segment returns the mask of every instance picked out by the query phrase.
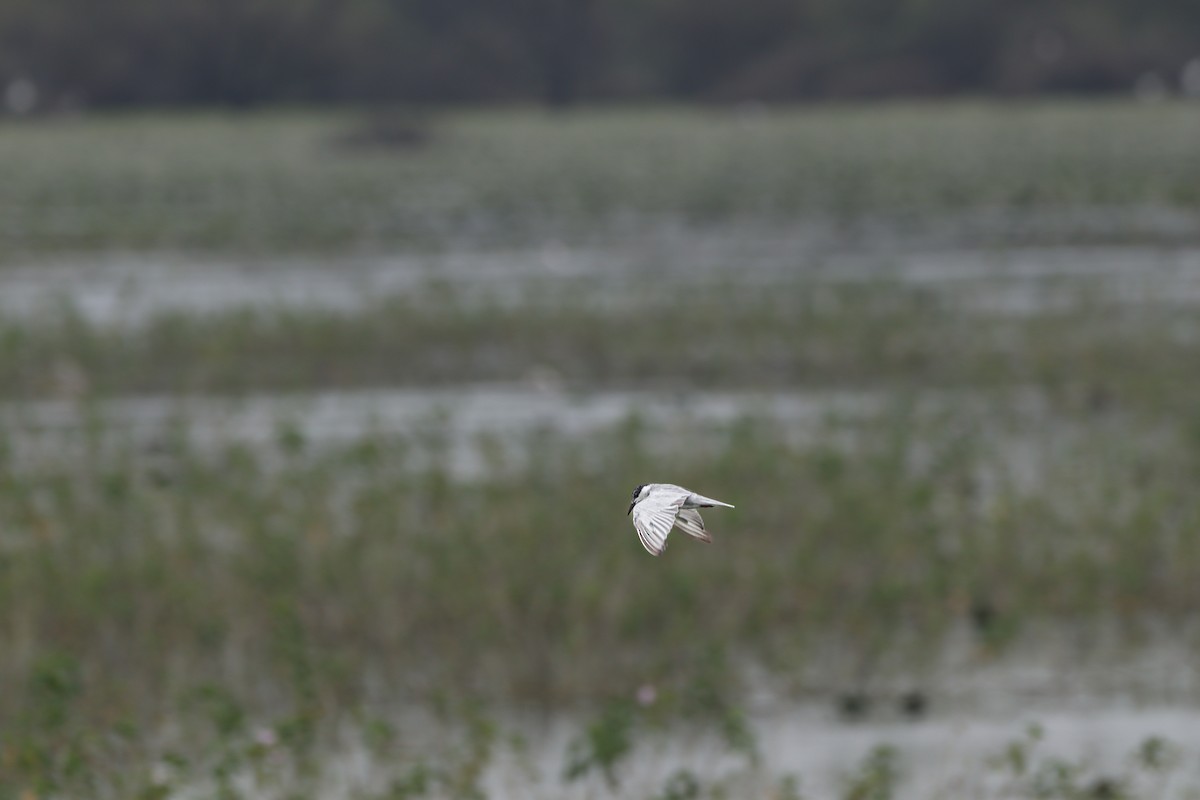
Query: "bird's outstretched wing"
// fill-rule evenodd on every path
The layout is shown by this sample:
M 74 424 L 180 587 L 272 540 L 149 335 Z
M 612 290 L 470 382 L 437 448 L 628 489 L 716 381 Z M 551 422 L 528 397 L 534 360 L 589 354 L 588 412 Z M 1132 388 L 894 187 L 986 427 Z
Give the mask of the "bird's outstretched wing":
M 666 547 L 666 540 L 682 504 L 690 492 L 679 487 L 665 486 L 657 487 L 646 497 L 637 503 L 632 512 L 632 519 L 640 541 L 648 552 L 655 556 L 661 555 Z

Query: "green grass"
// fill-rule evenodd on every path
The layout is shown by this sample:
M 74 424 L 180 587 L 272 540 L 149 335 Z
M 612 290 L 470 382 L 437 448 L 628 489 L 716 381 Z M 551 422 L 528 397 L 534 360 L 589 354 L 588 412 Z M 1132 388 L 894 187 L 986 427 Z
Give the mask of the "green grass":
M 1090 207 L 1195 209 L 1200 203 L 1200 109 L 1181 103 L 1108 102 L 1063 104 L 904 104 L 769 110 L 584 110 L 559 116 L 531 110 L 433 115 L 428 145 L 396 151 L 338 149 L 329 144 L 354 123 L 348 115 L 305 113 L 82 117 L 0 126 L 0 209 L 0 252 L 5 260 L 46 252 L 167 249 L 281 253 L 347 248 L 439 247 L 608 236 L 669 220 L 705 224 L 752 219 L 790 223 L 798 217 L 853 219 L 866 215 L 891 216 L 920 227 L 931 214 L 972 210 L 1029 212 Z
M 825 283 L 786 279 L 767 287 L 688 285 L 686 302 L 678 302 L 677 282 L 647 285 L 625 303 L 597 307 L 586 289 L 556 293 L 539 301 L 536 289 L 516 304 L 471 297 L 446 287 L 373 301 L 361 312 L 261 309 L 206 314 L 164 313 L 135 329 L 88 323 L 75 314 L 49 315 L 41 321 L 0 323 L 0 398 L 50 397 L 61 391 L 64 369 L 94 397 L 147 393 L 241 394 L 265 391 L 302 391 L 318 387 L 439 386 L 521 381 L 536 373 L 554 374 L 568 388 L 641 387 L 664 389 L 721 388 L 779 390 L 845 388 L 889 392 L 950 390 L 985 394 L 1023 389 L 1037 390 L 1062 411 L 1102 416 L 1113 411 L 1188 416 L 1200 396 L 1198 376 L 1178 366 L 1200 359 L 1197 315 L 1190 309 L 1150 308 L 1089 298 L 1029 316 L 983 314 L 963 306 L 950 291 L 885 282 Z
M 531 443 L 534 464 L 467 487 L 450 482 L 442 469 L 410 470 L 417 453 L 438 454 L 441 439 L 364 441 L 348 449 L 305 454 L 301 440 L 282 438 L 285 467 L 267 468 L 267 454 L 235 446 L 217 457 L 179 452 L 171 485 L 158 486 L 135 453 L 30 473 L 13 470 L 0 485 L 5 655 L 0 660 L 8 685 L 20 685 L 41 653 L 66 652 L 88 665 L 93 713 L 124 704 L 154 710 L 177 686 L 214 681 L 278 702 L 362 702 L 373 670 L 389 676 L 390 692 L 443 690 L 554 704 L 587 700 L 651 675 L 665 684 L 684 678 L 711 652 L 803 664 L 805 648 L 831 636 L 868 649 L 912 636 L 922 647 L 961 617 L 972 598 L 989 597 L 1017 621 L 1064 617 L 1187 618 L 1200 590 L 1200 545 L 1185 533 L 1200 524 L 1200 507 L 1192 493 L 1197 454 L 1188 449 L 1158 453 L 1150 489 L 1138 484 L 1149 454 L 1118 436 L 1095 440 L 1050 462 L 1037 489 L 997 488 L 981 494 L 977 468 L 994 460 L 970 431 L 971 419 L 919 418 L 902 412 L 868 427 L 853 456 L 827 445 L 800 452 L 783 444 L 773 428 L 749 421 L 730 429 L 711 457 L 667 461 L 645 450 L 637 422 L 579 444 L 543 437 Z M 643 554 L 622 511 L 630 486 L 658 475 L 730 497 L 739 509 L 709 515 L 718 542 L 708 548 L 679 538 L 663 560 Z M 13 692 L 0 699 L 0 714 L 17 715 L 30 698 Z
M 977 419 L 915 416 L 902 409 L 863 429 L 853 455 L 831 445 L 796 451 L 770 426 L 748 420 L 729 429 L 708 457 L 667 461 L 644 447 L 645 431 L 636 420 L 581 445 L 544 436 L 532 441 L 533 466 L 501 472 L 477 485 L 455 485 L 439 467 L 412 470 L 415 459 L 441 452 L 436 431 L 411 441 L 368 439 L 343 449 L 308 453 L 302 440 L 284 435 L 272 453 L 235 446 L 212 456 L 176 449 L 170 485 L 151 479 L 135 450 L 35 472 L 8 471 L 0 481 L 1 682 L 25 689 L 0 695 L 0 724 L 10 756 L 8 774 L 73 784 L 64 762 L 76 746 L 86 774 L 109 775 L 99 752 L 114 744 L 89 735 L 125 726 L 133 740 L 129 760 L 179 718 L 198 728 L 186 754 L 204 762 L 256 720 L 277 720 L 301 754 L 346 722 L 401 704 L 577 709 L 629 697 L 643 682 L 659 686 L 661 719 L 725 719 L 742 697 L 738 665 L 752 658 L 802 694 L 823 649 L 835 642 L 841 655 L 833 672 L 813 678 L 821 686 L 870 681 L 899 661 L 920 673 L 946 631 L 969 623 L 972 605 L 989 602 L 997 617 L 973 633 L 983 654 L 1001 648 L 1027 623 L 1069 619 L 1077 631 L 1117 621 L 1134 641 L 1148 618 L 1176 628 L 1190 619 L 1200 595 L 1200 504 L 1194 492 L 1200 457 L 1194 449 L 1139 449 L 1120 436 L 1092 439 L 1051 461 L 1033 490 L 1000 485 L 982 492 L 977 469 L 990 461 Z M 735 501 L 738 509 L 710 513 L 711 547 L 676 537 L 661 560 L 644 554 L 621 510 L 629 487 L 649 476 L 670 478 Z

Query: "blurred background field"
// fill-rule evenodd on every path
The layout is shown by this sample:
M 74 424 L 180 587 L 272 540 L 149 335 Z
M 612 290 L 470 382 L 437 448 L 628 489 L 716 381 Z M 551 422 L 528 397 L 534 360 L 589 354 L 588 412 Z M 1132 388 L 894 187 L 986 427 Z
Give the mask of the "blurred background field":
M 707 40 L 651 2 L 649 17 L 587 17 L 590 33 L 675 30 L 680 50 L 629 85 L 611 49 L 564 89 L 555 50 L 470 92 L 444 72 L 431 99 L 413 76 L 326 95 L 280 52 L 272 72 L 252 71 L 239 48 L 211 82 L 147 84 L 111 65 L 108 85 L 62 55 L 90 35 L 53 37 L 33 4 L 0 11 L 8 112 L 0 123 L 0 798 L 803 797 L 1192 797 L 1200 788 L 1200 677 L 1196 669 L 1200 571 L 1200 107 L 1189 96 L 1188 11 L 1143 13 L 1101 3 L 1089 18 L 980 7 L 932 39 L 836 39 L 819 85 L 787 53 L 814 53 L 811 41 L 751 37 L 709 73 L 683 56 Z M 673 481 L 737 504 L 708 514 L 711 546 L 674 536 L 662 559 L 647 556 L 622 512 L 634 485 Z M 971 70 L 941 42 L 1001 18 L 1025 46 L 1065 50 L 1033 71 Z M 478 8 L 468 2 L 446 22 L 418 15 L 453 53 Z M 483 16 L 496 44 L 541 31 Z M 136 31 L 136 4 L 118 4 L 114 30 Z M 372 75 L 364 63 L 330 57 L 336 75 Z M 979 53 L 1012 68 L 1012 52 L 994 42 Z M 230 10 L 220 31 L 245 31 L 248 19 Z M 808 25 L 842 19 L 812 3 Z M 321 2 L 286 17 L 312 25 Z M 889 73 L 945 79 L 877 83 Z M 179 23 L 164 11 L 143 30 Z
M 783 108 L 758 105 L 583 110 L 564 116 L 530 110 L 344 113 L 275 112 L 247 117 L 194 112 L 172 115 L 123 114 L 84 122 L 68 116 L 41 124 L 12 124 L 1 129 L 4 261 L 48 253 L 154 249 L 272 255 L 543 246 L 555 244 L 608 244 L 674 227 L 738 226 L 790 230 L 805 223 L 819 236 L 861 241 L 860 225 L 892 225 L 892 234 L 963 237 L 980 244 L 1158 241 L 1194 236 L 1194 227 L 1177 216 L 1200 205 L 1199 120 L 1192 104 L 1035 100 L 998 105 L 974 101 Z

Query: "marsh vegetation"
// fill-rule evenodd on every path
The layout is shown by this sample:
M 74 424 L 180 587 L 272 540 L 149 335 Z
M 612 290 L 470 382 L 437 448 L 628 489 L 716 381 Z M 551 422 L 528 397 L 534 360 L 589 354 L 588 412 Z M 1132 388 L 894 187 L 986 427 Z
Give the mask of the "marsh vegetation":
M 446 116 L 419 150 L 361 153 L 326 146 L 347 120 L 323 116 L 111 118 L 0 127 L 1 285 L 45 275 L 100 282 L 113 259 L 176 260 L 200 286 L 207 264 L 285 275 L 293 261 L 351 284 L 362 276 L 347 263 L 394 253 L 432 266 L 418 279 L 345 302 L 165 303 L 99 315 L 47 278 L 37 306 L 0 305 L 0 686 L 0 759 L 0 797 L 563 796 L 727 797 L 936 795 L 1072 797 L 1175 796 L 1196 784 L 1195 714 L 1171 731 L 1141 730 L 1100 762 L 1016 721 L 982 741 L 958 772 L 929 774 L 929 755 L 906 744 L 909 725 L 952 740 L 950 716 L 987 718 L 960 681 L 1043 649 L 1090 687 L 1093 699 L 1194 705 L 1194 611 L 1200 601 L 1200 259 L 1196 256 L 1200 112 L 1183 104 L 1001 107 L 967 104 L 733 114 L 685 111 L 589 112 L 558 118 L 520 111 Z M 651 478 L 728 496 L 738 509 L 712 521 L 713 546 L 674 540 L 662 560 L 646 557 L 622 513 L 630 487 Z M 772 709 L 827 709 L 806 731 L 847 745 L 826 777 L 806 774 L 764 736 Z M 515 419 L 491 393 L 501 389 L 563 411 Z M 1139 656 L 1167 639 L 1169 684 L 1139 674 Z M 438 390 L 422 414 L 390 414 L 391 393 Z M 481 281 L 489 263 L 549 258 L 550 268 Z M 318 425 L 285 398 L 334 397 Z M 454 253 L 468 253 L 481 274 L 435 269 Z M 257 408 L 223 434 L 221 408 Z M 621 413 L 575 418 L 618 393 Z M 882 714 L 887 726 L 837 739 Z
M 248 117 L 206 114 L 112 116 L 85 122 L 72 118 L 0 127 L 0 160 L 6 172 L 0 195 L 5 214 L 0 236 L 5 261 L 45 252 L 148 249 L 308 255 L 320 251 L 334 266 L 349 248 L 452 248 L 553 241 L 604 241 L 669 224 L 717 225 L 740 221 L 791 226 L 801 219 L 846 224 L 883 218 L 899 222 L 903 233 L 955 228 L 966 212 L 1000 214 L 992 236 L 1002 242 L 1029 229 L 1029 221 L 1067 214 L 1067 223 L 1045 233 L 1060 240 L 1092 235 L 1106 241 L 1142 235 L 1147 210 L 1193 210 L 1200 202 L 1200 163 L 1193 143 L 1200 137 L 1200 113 L 1188 103 L 1030 103 L 847 105 L 808 110 L 735 109 L 595 110 L 560 116 L 526 111 L 461 112 L 429 118 L 428 144 L 413 149 L 350 151 L 333 145 L 359 122 L 352 115 L 277 113 Z M 1099 225 L 1069 213 L 1121 210 Z

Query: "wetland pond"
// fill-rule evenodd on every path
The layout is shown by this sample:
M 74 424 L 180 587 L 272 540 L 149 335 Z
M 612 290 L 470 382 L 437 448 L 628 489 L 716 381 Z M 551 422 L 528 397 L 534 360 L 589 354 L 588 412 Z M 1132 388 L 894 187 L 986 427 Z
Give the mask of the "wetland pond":
M 13 492 L 4 553 L 21 554 L 61 493 L 85 471 L 105 476 L 114 498 L 133 492 L 111 474 L 159 475 L 144 507 L 157 508 L 190 486 L 172 479 L 192 459 L 216 463 L 232 450 L 254 451 L 264 485 L 272 473 L 309 475 L 310 488 L 359 480 L 338 461 L 304 474 L 297 453 L 315 460 L 366 445 L 406 451 L 402 472 L 419 481 L 435 471 L 452 486 L 504 486 L 514 476 L 540 474 L 539 497 L 577 490 L 620 463 L 610 442 L 632 435 L 653 455 L 633 458 L 635 468 L 675 459 L 755 484 L 729 450 L 754 426 L 767 425 L 774 446 L 802 452 L 830 450 L 852 461 L 889 436 L 904 438 L 901 470 L 938 475 L 939 459 L 960 458 L 952 479 L 970 485 L 953 498 L 922 483 L 913 500 L 934 526 L 966 521 L 1004 536 L 1042 536 L 1066 519 L 1087 551 L 1088 515 L 1118 517 L 1139 500 L 1130 475 L 1150 486 L 1165 472 L 1192 469 L 1191 418 L 1176 418 L 1171 394 L 1149 391 L 1125 353 L 1108 361 L 1083 345 L 1078 378 L 1052 361 L 1020 373 L 1026 380 L 971 383 L 955 372 L 948 386 L 854 378 L 795 386 L 694 385 L 682 374 L 669 384 L 588 385 L 549 365 L 518 365 L 506 380 L 473 380 L 470 365 L 442 382 L 271 389 L 91 394 L 86 361 L 111 330 L 128 336 L 164 317 L 205 321 L 239 313 L 300 315 L 317 311 L 349 319 L 384 297 L 454 297 L 456 313 L 500 306 L 533 316 L 567 299 L 600 315 L 617 308 L 658 314 L 671 300 L 656 287 L 726 293 L 730 303 L 757 302 L 779 285 L 837 307 L 847 287 L 866 287 L 876 305 L 850 306 L 848 326 L 869 328 L 892 296 L 916 327 L 929 300 L 975 326 L 1038 326 L 1044 316 L 1092 321 L 1107 314 L 1185 349 L 1195 344 L 1200 300 L 1200 247 L 1151 245 L 986 247 L 942 239 L 915 244 L 883 236 L 859 247 L 800 228 L 715 235 L 666 229 L 615 245 L 284 261 L 150 256 L 50 260 L 0 269 L 0 312 L 13 330 L 82 323 L 98 345 L 62 359 L 67 377 L 39 396 L 5 400 L 0 412 L 6 467 L 30 481 L 31 512 Z M 493 798 L 630 796 L 661 797 L 1195 797 L 1200 788 L 1200 673 L 1195 632 L 1186 628 L 1187 577 L 1163 590 L 1165 617 L 1143 607 L 1142 635 L 1110 632 L 1105 608 L 1076 626 L 1079 599 L 1049 606 L 1059 618 L 1034 619 L 1001 645 L 982 639 L 961 618 L 890 665 L 858 671 L 845 665 L 887 656 L 840 656 L 842 643 L 806 644 L 804 665 L 793 669 L 747 657 L 739 668 L 738 732 L 655 716 L 654 682 L 597 693 L 625 708 L 626 723 L 596 722 L 595 704 L 579 702 L 577 712 L 492 701 L 486 747 L 463 736 L 464 725 L 408 707 L 371 709 L 403 744 L 383 751 L 349 722 L 326 736 L 325 754 L 306 771 L 278 746 L 269 718 L 258 724 L 254 759 L 200 780 L 169 760 L 154 763 L 151 780 L 197 798 L 224 784 L 248 796 L 274 797 L 293 786 L 330 798 L 469 794 L 472 787 Z M 1168 506 L 1189 478 L 1162 484 L 1163 526 L 1182 537 L 1197 516 Z M 605 724 L 617 725 L 615 751 L 571 773 L 572 753 L 603 738 Z M 547 442 L 574 454 L 569 477 L 545 477 L 534 468 Z M 874 345 L 852 332 L 824 360 L 855 359 Z M 636 549 L 617 492 L 609 534 Z M 1114 544 L 1095 544 L 1113 564 L 1138 531 L 1131 521 Z M 349 512 L 329 523 L 334 536 L 353 538 L 357 518 Z M 740 359 L 737 349 L 711 352 L 717 372 Z M 848 484 L 843 505 L 872 496 L 870 485 Z M 982 575 L 997 597 L 1009 596 L 1002 577 Z M 899 354 L 921 368 L 939 356 Z M 720 538 L 719 547 L 736 548 L 743 531 Z M 887 371 L 893 354 L 885 348 L 873 355 Z M 218 508 L 223 537 L 232 513 Z M 750 332 L 747 347 L 772 348 Z M 717 584 L 702 592 L 750 591 Z M 1041 557 L 1016 553 L 1012 565 Z

